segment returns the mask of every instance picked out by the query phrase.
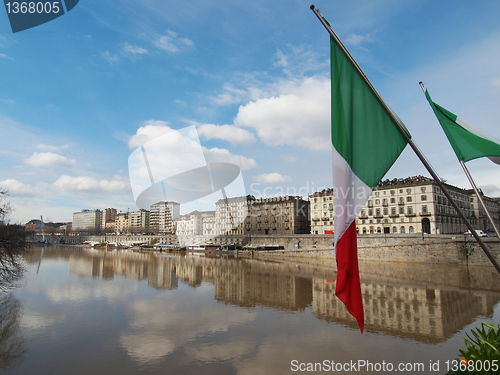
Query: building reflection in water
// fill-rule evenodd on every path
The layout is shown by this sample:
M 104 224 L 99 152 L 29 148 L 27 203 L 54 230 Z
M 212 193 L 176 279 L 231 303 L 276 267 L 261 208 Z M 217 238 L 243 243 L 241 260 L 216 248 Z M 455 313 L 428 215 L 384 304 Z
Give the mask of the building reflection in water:
M 356 323 L 345 307 L 334 295 L 336 273 L 333 267 L 272 263 L 246 259 L 219 259 L 199 257 L 154 256 L 149 254 L 106 252 L 95 250 L 84 250 L 70 253 L 70 272 L 76 275 L 109 279 L 118 275 L 137 280 L 147 280 L 148 285 L 159 289 L 172 290 L 178 288 L 179 281 L 196 288 L 204 282 L 214 283 L 216 300 L 244 307 L 262 305 L 285 311 L 303 311 L 312 306 L 312 313 L 320 319 L 356 327 Z M 478 316 L 492 316 L 494 306 L 500 299 L 500 285 L 497 275 L 487 267 L 466 268 L 461 266 L 446 266 L 404 265 L 370 264 L 361 275 L 365 315 L 365 330 L 406 337 L 425 342 L 441 342 L 472 322 Z M 437 271 L 444 275 L 436 278 Z M 431 279 L 439 279 L 432 284 Z

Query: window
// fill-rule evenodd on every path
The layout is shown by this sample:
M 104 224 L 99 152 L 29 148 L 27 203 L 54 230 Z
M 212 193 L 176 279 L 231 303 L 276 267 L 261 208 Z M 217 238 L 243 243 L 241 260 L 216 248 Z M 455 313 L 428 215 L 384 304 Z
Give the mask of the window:
M 395 195 L 395 191 L 393 190 L 391 190 L 390 193 L 392 196 Z
M 390 202 L 392 203 L 396 203 L 396 198 L 391 198 Z
M 396 209 L 397 208 L 393 207 L 391 209 L 391 214 L 394 215 L 396 214 Z
M 384 208 L 384 215 L 388 215 L 388 208 Z
M 427 205 L 423 205 L 422 207 L 422 211 L 423 213 L 427 213 L 428 212 L 427 209 Z
M 401 234 L 404 234 L 405 232 L 405 227 L 403 226 L 401 226 L 400 231 Z
M 413 214 L 413 207 L 407 207 L 407 213 L 409 214 Z
M 408 202 L 412 202 L 412 197 L 411 196 L 407 196 L 406 201 Z
M 411 189 L 409 188 L 410 189 L 406 189 L 407 194 L 411 194 Z
M 404 214 L 404 207 L 400 207 L 399 212 L 400 214 Z
M 369 215 L 372 216 L 373 214 L 373 209 L 369 209 Z
M 388 204 L 388 202 L 386 198 L 384 198 L 382 203 L 383 203 L 384 206 L 387 206 Z
M 424 193 L 425 193 L 426 189 L 426 187 L 421 187 L 421 192 Z
M 380 208 L 377 208 L 376 211 L 376 216 L 380 216 Z
M 397 228 L 395 225 L 392 229 L 393 234 L 394 233 L 397 233 Z
M 409 229 L 409 233 L 414 233 L 414 229 L 413 226 L 410 226 Z
M 422 195 L 421 198 L 422 201 L 426 201 L 427 199 L 427 195 Z
M 376 205 L 379 205 L 380 203 L 380 199 L 376 199 L 375 202 Z

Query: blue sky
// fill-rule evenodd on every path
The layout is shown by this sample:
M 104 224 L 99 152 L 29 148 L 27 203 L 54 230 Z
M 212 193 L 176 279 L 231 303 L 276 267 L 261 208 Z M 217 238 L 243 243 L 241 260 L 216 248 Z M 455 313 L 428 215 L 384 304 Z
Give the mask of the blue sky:
M 229 160 L 241 166 L 247 193 L 260 196 L 300 193 L 304 196 L 332 184 L 331 148 L 329 138 L 329 35 L 303 0 L 237 2 L 221 0 L 180 2 L 153 0 L 82 0 L 70 13 L 36 28 L 12 34 L 5 10 L 0 10 L 0 187 L 8 188 L 13 209 L 11 221 L 26 221 L 43 215 L 46 221 L 70 221 L 75 210 L 99 208 L 136 209 L 130 186 L 127 161 L 140 134 L 151 137 L 166 126 L 175 130 L 196 124 L 207 160 Z M 345 1 L 319 0 L 314 3 L 330 23 L 381 95 L 405 123 L 413 138 L 442 178 L 457 186 L 470 187 L 417 82 L 423 81 L 435 101 L 480 129 L 500 139 L 500 30 L 498 1 Z M 473 176 L 487 194 L 500 197 L 500 175 L 498 167 L 487 159 L 467 163 Z M 408 148 L 387 174 L 387 179 L 428 173 Z

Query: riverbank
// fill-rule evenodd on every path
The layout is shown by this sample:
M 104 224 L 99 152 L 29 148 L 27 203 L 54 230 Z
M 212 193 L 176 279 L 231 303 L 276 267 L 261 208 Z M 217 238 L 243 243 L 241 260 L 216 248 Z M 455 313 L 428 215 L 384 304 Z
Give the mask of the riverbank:
M 358 235 L 358 256 L 359 260 L 410 263 L 424 263 L 474 265 L 489 265 L 490 261 L 476 242 L 472 237 L 462 235 L 382 234 Z M 276 236 L 222 236 L 210 239 L 210 243 L 221 245 L 239 244 L 245 250 L 235 252 L 236 256 L 300 261 L 315 264 L 335 258 L 332 235 L 298 235 Z M 161 243 L 178 243 L 176 236 L 155 236 L 136 235 L 132 236 L 45 236 L 50 243 L 81 244 L 86 241 L 97 243 L 103 242 L 135 246 L 139 249 L 138 244 L 148 243 L 153 239 L 157 239 Z M 500 243 L 497 237 L 485 237 L 484 241 L 495 258 L 500 261 Z M 281 250 L 256 250 L 264 248 L 279 248 Z

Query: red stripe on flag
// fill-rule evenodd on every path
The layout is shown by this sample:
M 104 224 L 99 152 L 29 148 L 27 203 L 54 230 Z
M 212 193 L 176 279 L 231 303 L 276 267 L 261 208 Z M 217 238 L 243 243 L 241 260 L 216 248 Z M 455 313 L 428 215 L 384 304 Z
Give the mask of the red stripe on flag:
M 349 227 L 337 243 L 336 252 L 337 270 L 338 268 L 336 288 L 335 294 L 346 306 L 350 314 L 355 316 L 362 334 L 364 327 L 364 314 L 359 274 L 357 251 L 357 246 L 356 225 L 354 220 Z

